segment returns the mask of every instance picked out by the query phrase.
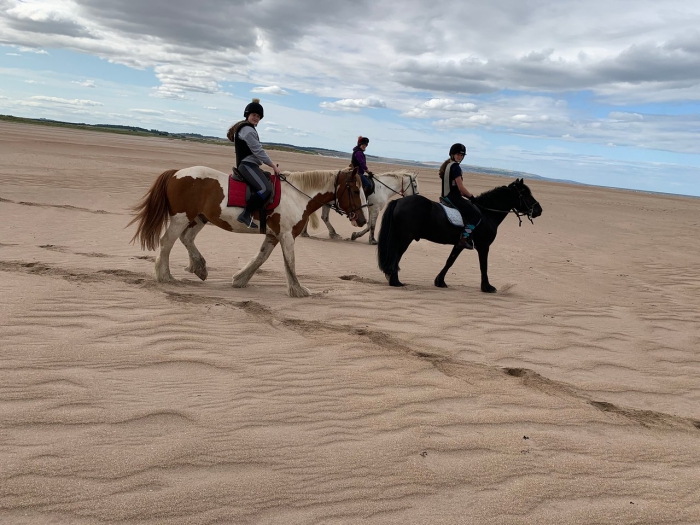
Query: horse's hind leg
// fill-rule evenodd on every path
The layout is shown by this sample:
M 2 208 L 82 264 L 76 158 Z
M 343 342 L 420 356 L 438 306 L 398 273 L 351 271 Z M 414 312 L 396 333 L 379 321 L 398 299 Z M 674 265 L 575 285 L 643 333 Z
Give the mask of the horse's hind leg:
M 281 243 L 287 280 L 288 282 L 288 295 L 291 297 L 306 297 L 310 295 L 310 291 L 299 283 L 295 271 L 295 262 L 294 245 L 295 241 L 293 235 L 289 232 L 288 232 L 281 235 Z
M 242 269 L 233 276 L 232 286 L 235 288 L 245 288 L 253 275 L 269 257 L 278 242 L 278 239 L 272 235 L 267 234 L 257 256 L 252 260 Z
M 160 250 L 155 263 L 155 277 L 158 282 L 170 282 L 175 280 L 170 272 L 169 265 L 169 255 L 174 244 L 178 238 L 188 225 L 189 221 L 184 213 L 180 213 L 171 217 L 168 227 L 163 235 L 160 239 Z
M 327 228 L 329 232 L 329 237 L 333 239 L 340 238 L 340 236 L 335 230 L 329 220 L 330 208 L 329 206 L 323 205 L 322 210 L 321 217 Z
M 444 288 L 448 288 L 444 280 L 446 274 L 463 250 L 460 246 L 454 246 L 446 262 L 444 267 L 435 279 L 434 282 L 435 286 Z
M 198 216 L 185 230 L 180 236 L 180 240 L 184 244 L 188 251 L 189 257 L 189 265 L 184 269 L 189 272 L 193 273 L 203 281 L 207 279 L 208 273 L 205 260 L 198 250 L 194 243 L 194 239 L 207 223 Z
M 395 271 L 387 276 L 390 286 L 401 287 L 405 284 L 401 282 L 398 277 L 398 274 L 400 270 L 399 266 L 400 260 L 405 252 L 407 250 L 413 239 L 409 238 L 407 239 L 401 239 L 398 243 L 398 248 L 396 252 L 395 261 Z

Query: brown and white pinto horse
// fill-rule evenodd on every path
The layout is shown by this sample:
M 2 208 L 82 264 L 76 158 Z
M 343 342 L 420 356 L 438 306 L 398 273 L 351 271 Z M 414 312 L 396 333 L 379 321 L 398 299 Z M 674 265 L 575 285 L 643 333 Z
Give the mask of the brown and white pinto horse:
M 236 220 L 242 208 L 227 207 L 229 175 L 207 167 L 196 166 L 179 170 L 167 170 L 159 176 L 140 202 L 131 209 L 137 214 L 129 224 L 138 223 L 138 228 L 131 242 L 139 241 L 143 249 L 155 250 L 160 244 L 160 251 L 155 263 L 155 276 L 158 282 L 174 281 L 169 266 L 169 254 L 178 237 L 189 251 L 189 264 L 186 270 L 205 280 L 208 274 L 205 261 L 194 244 L 194 239 L 207 222 L 236 233 L 258 233 L 259 229 L 250 229 Z M 283 183 L 280 204 L 268 215 L 266 235 L 258 255 L 234 276 L 232 285 L 237 288 L 245 287 L 253 275 L 267 259 L 277 244 L 281 242 L 289 293 L 290 297 L 307 297 L 311 292 L 299 283 L 295 271 L 294 242 L 310 215 L 324 205 L 334 203 L 340 211 L 345 212 L 354 225 L 361 227 L 366 224 L 366 201 L 357 170 L 346 169 L 339 171 L 322 171 L 283 173 L 289 185 Z M 166 232 L 159 238 L 163 226 Z

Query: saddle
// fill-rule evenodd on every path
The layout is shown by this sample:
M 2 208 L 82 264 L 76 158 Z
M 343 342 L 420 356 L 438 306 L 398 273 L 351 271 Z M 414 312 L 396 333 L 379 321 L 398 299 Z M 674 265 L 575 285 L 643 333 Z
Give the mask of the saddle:
M 365 194 L 366 199 L 367 198 L 375 192 L 375 190 L 376 184 L 374 179 L 371 175 L 367 177 L 371 185 L 368 189 L 363 186 L 363 190 Z
M 238 170 L 234 168 L 232 174 L 229 178 L 229 189 L 227 207 L 245 207 L 248 200 L 251 194 L 250 186 L 244 181 Z M 272 182 L 272 193 L 265 204 L 265 210 L 270 211 L 275 209 L 279 204 L 281 196 L 281 185 L 280 178 L 276 175 L 265 172 Z
M 440 204 L 445 214 L 448 221 L 454 226 L 462 228 L 465 226 L 463 218 L 460 211 L 453 206 L 449 201 L 449 200 L 441 196 L 439 204 Z

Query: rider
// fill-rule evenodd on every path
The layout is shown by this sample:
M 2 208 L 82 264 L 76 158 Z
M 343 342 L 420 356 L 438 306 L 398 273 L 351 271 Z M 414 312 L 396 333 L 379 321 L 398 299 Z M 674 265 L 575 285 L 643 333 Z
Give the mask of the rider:
M 363 187 L 366 193 L 371 189 L 372 185 L 369 179 L 365 174 L 366 172 L 370 177 L 374 177 L 373 173 L 369 171 L 366 164 L 366 160 L 364 152 L 369 144 L 369 139 L 366 137 L 358 136 L 357 146 L 353 148 L 353 152 L 351 158 L 351 166 L 358 169 L 358 173 L 361 178 Z
M 250 228 L 259 228 L 253 220 L 253 213 L 262 208 L 272 193 L 272 184 L 267 175 L 261 170 L 260 165 L 265 164 L 271 167 L 276 175 L 280 174 L 279 168 L 270 158 L 261 145 L 256 127 L 265 114 L 259 99 L 253 98 L 251 103 L 246 106 L 244 112 L 244 120 L 238 122 L 229 129 L 227 136 L 230 141 L 234 142 L 236 158 L 236 167 L 245 181 L 251 188 L 252 192 L 243 212 L 236 219 Z
M 472 234 L 481 221 L 481 213 L 475 205 L 470 202 L 475 196 L 464 186 L 462 172 L 460 165 L 466 154 L 466 147 L 459 143 L 452 145 L 449 151 L 450 158 L 443 162 L 439 170 L 440 177 L 443 181 L 442 186 L 442 196 L 445 201 L 460 211 L 466 226 L 459 242 L 460 247 L 468 249 L 474 249 Z

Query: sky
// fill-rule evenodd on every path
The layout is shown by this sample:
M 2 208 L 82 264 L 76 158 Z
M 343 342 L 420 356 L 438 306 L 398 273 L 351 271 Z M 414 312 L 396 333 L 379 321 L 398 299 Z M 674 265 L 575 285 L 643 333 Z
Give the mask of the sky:
M 260 98 L 266 114 L 258 129 L 262 141 L 351 151 L 359 134 L 370 138 L 367 154 L 421 161 L 442 162 L 453 142 L 465 143 L 469 154 L 463 164 L 512 170 L 597 185 L 700 196 L 700 3 L 696 0 L 353 0 L 0 0 L 0 114 L 75 122 L 119 124 L 224 137 L 229 126 L 241 118 L 245 105 L 254 97 Z

